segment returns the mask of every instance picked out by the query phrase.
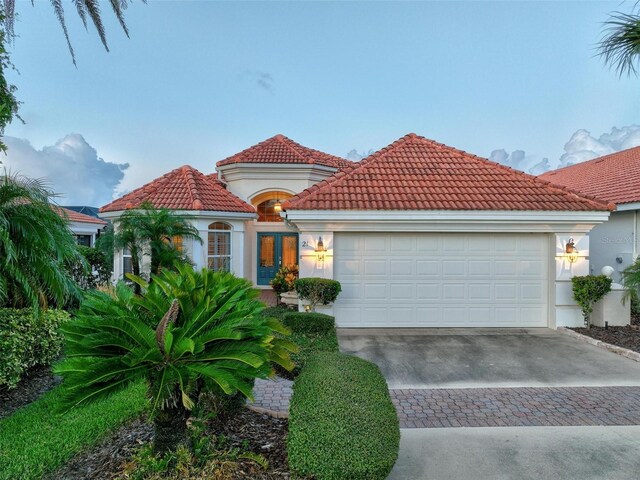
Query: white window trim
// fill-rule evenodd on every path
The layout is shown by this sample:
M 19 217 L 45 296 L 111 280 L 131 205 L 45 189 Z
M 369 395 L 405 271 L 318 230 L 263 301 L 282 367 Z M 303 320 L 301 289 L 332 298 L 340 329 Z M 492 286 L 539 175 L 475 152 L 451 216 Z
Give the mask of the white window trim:
M 233 271 L 232 265 L 233 255 L 233 234 L 234 228 L 232 224 L 222 221 L 214 221 L 209 223 L 209 225 L 213 223 L 222 223 L 229 226 L 229 229 L 222 230 L 212 229 L 207 228 L 207 232 L 206 247 L 204 251 L 205 255 L 205 265 L 208 270 L 209 268 L 209 258 L 228 258 L 228 273 Z M 225 233 L 229 235 L 229 255 L 209 255 L 209 233 Z
M 125 278 L 126 273 L 130 273 L 125 271 L 125 258 L 129 258 L 131 262 L 131 267 L 132 265 L 132 257 L 131 252 L 127 249 L 126 248 L 122 250 L 122 263 L 121 278 Z M 133 268 L 132 270 L 131 274 L 132 272 L 133 274 Z

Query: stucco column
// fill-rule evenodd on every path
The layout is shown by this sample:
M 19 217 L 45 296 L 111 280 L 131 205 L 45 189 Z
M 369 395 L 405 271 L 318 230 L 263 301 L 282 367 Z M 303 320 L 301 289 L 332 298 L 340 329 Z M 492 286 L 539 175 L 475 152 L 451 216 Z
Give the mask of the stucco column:
M 550 251 L 555 252 L 554 260 L 555 272 L 551 270 L 550 274 L 555 276 L 555 281 L 550 283 L 556 288 L 550 297 L 555 300 L 551 303 L 553 310 L 551 317 L 551 327 L 578 327 L 583 326 L 584 322 L 581 309 L 575 302 L 573 295 L 571 277 L 589 275 L 589 237 L 583 233 L 567 233 L 555 233 L 551 237 L 555 244 Z M 566 254 L 566 244 L 572 239 L 578 252 L 576 261 L 572 264 Z M 552 323 L 555 317 L 555 325 Z

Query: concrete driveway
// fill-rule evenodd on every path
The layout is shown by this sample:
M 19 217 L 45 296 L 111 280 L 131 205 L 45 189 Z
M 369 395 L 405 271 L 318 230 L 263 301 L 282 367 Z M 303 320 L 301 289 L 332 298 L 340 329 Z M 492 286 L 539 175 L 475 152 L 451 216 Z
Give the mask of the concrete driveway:
M 640 426 L 617 426 L 613 427 L 504 427 L 484 428 L 402 429 L 400 455 L 389 480 L 426 479 L 435 480 L 636 480 L 640 474 Z
M 579 341 L 569 336 L 547 329 L 508 330 L 490 329 L 435 329 L 351 330 L 343 329 L 339 331 L 340 350 L 376 362 L 387 380 L 401 426 L 401 442 L 399 458 L 389 479 L 471 480 L 486 479 L 630 480 L 638 478 L 640 461 L 640 363 Z
M 640 386 L 640 364 L 604 350 L 581 342 L 551 329 L 344 329 L 339 330 L 340 350 L 377 363 L 387 380 L 390 389 L 443 388 L 548 387 L 557 386 Z

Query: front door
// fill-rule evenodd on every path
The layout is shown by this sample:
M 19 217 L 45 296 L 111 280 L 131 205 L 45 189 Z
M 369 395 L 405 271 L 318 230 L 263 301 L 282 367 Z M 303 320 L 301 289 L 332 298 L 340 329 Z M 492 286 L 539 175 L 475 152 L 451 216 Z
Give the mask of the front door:
M 258 247 L 257 254 L 257 285 L 269 285 L 269 283 L 275 276 L 278 270 L 282 266 L 290 266 L 297 265 L 298 261 L 298 234 L 294 233 L 257 233 L 257 243 Z

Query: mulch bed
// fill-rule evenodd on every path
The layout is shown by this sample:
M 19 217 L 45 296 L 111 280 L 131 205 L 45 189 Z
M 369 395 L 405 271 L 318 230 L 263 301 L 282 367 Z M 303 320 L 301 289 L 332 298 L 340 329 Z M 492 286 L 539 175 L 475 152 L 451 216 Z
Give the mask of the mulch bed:
M 243 408 L 239 414 L 229 420 L 211 435 L 222 435 L 226 438 L 225 449 L 237 448 L 242 452 L 252 452 L 262 455 L 269 463 L 268 470 L 264 469 L 251 460 L 241 459 L 233 462 L 232 473 L 225 467 L 225 478 L 267 480 L 290 479 L 286 451 L 286 438 L 288 430 L 288 420 L 278 419 Z M 48 480 L 68 480 L 109 479 L 122 478 L 123 467 L 142 446 L 152 441 L 153 434 L 151 426 L 142 419 L 138 419 L 124 426 L 104 440 L 101 444 L 89 451 L 77 455 L 67 465 L 51 476 Z
M 16 410 L 34 401 L 61 382 L 61 378 L 53 375 L 50 366 L 41 366 L 32 368 L 15 388 L 10 390 L 0 386 L 0 419 L 10 416 Z
M 596 327 L 592 326 L 591 328 L 577 328 L 571 329 L 579 333 L 607 343 L 632 350 L 640 353 L 640 330 L 634 328 L 630 326 L 610 327 L 606 329 L 602 327 Z

